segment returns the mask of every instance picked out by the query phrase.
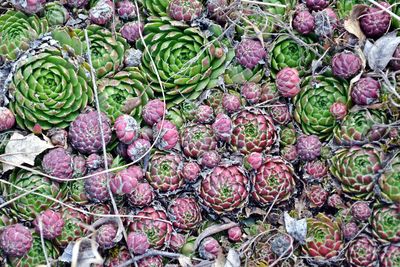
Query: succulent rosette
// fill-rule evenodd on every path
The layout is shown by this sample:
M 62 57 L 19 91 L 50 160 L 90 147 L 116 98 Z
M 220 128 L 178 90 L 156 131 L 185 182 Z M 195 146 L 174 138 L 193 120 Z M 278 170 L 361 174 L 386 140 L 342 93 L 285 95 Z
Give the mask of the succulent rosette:
M 276 134 L 275 127 L 272 120 L 269 116 L 262 114 L 259 112 L 252 112 L 244 110 L 238 113 L 233 119 L 233 129 L 231 137 L 231 144 L 235 150 L 239 151 L 244 154 L 248 154 L 252 152 L 261 152 L 265 151 L 268 152 L 272 147 L 275 142 L 276 138 Z
M 388 123 L 387 117 L 384 111 L 380 110 L 367 109 L 363 109 L 357 111 L 348 113 L 339 126 L 334 129 L 334 135 L 335 141 L 340 144 L 347 145 L 351 145 L 369 143 L 375 141 L 380 141 L 384 135 L 388 132 L 388 128 L 375 126 L 377 124 L 384 124 Z
M 95 203 L 103 203 L 109 200 L 110 198 L 110 194 L 108 190 L 108 179 L 110 178 L 111 174 L 105 173 L 103 168 L 99 168 L 92 172 L 92 176 L 86 179 L 85 178 L 85 183 L 84 185 L 87 197 L 89 200 Z
M 36 15 L 30 16 L 18 11 L 11 10 L 0 16 L 0 55 L 4 56 L 10 60 L 15 60 L 20 53 L 28 49 L 30 45 L 29 43 L 38 38 L 42 34 L 46 33 L 48 29 L 48 24 L 46 20 L 40 19 Z
M 117 225 L 114 223 L 106 223 L 102 225 L 97 229 L 96 230 L 96 241 L 101 249 L 109 249 L 115 246 L 116 244 L 114 240 L 115 240 L 117 233 Z
M 327 165 L 324 161 L 318 160 L 313 160 L 315 161 L 310 161 L 305 164 L 304 168 L 306 173 L 315 179 L 320 180 L 328 174 L 328 170 Z
M 295 120 L 300 124 L 304 133 L 317 135 L 321 140 L 329 139 L 332 135 L 334 127 L 337 125 L 337 121 L 330 111 L 330 107 L 336 102 L 348 103 L 347 84 L 332 77 L 316 76 L 314 81 L 312 77 L 305 78 L 302 84 L 302 88 L 300 92 L 293 100 L 295 106 L 294 115 Z
M 139 183 L 133 192 L 127 196 L 128 203 L 132 206 L 135 207 L 142 207 L 150 205 L 153 200 L 155 196 L 154 190 L 153 189 L 151 185 L 146 182 L 144 183 Z
M 343 51 L 345 52 L 338 53 L 334 55 L 331 61 L 331 66 L 333 75 L 340 78 L 345 79 L 349 79 L 355 76 L 360 72 L 362 66 L 362 62 L 360 57 L 356 54 L 350 51 Z
M 0 236 L 0 247 L 5 254 L 12 257 L 21 257 L 27 253 L 31 249 L 33 240 L 32 235 L 29 229 L 21 224 L 14 224 L 6 227 L 2 229 Z
M 295 180 L 293 168 L 290 164 L 286 162 L 280 157 L 272 157 L 268 156 L 264 161 L 265 162 L 257 171 L 252 180 L 253 188 L 251 194 L 253 199 L 258 203 L 262 205 L 271 205 L 272 203 L 279 204 L 287 200 L 292 197 L 295 191 Z
M 15 170 L 11 175 L 9 181 L 14 186 L 2 184 L 1 183 L 3 195 L 7 200 L 11 200 L 16 196 L 24 194 L 24 195 L 16 199 L 10 203 L 11 211 L 18 217 L 25 220 L 33 220 L 40 213 L 52 207 L 57 207 L 58 203 L 53 200 L 54 199 L 62 201 L 65 197 L 67 192 L 65 184 L 60 185 L 56 182 L 52 181 L 47 178 L 34 173 L 23 170 Z M 25 195 L 25 191 L 34 190 L 35 194 L 31 193 Z
M 378 257 L 378 244 L 371 237 L 367 236 L 362 236 L 352 241 L 346 252 L 346 257 L 351 266 L 361 266 L 372 267 L 377 265 Z
M 130 166 L 129 168 L 125 169 L 122 170 L 118 172 L 113 176 L 111 178 L 109 183 L 111 191 L 115 194 L 119 195 L 130 194 L 137 189 L 138 183 L 139 181 L 143 180 L 144 174 L 141 168 L 137 166 Z
M 57 2 L 50 2 L 45 5 L 44 12 L 46 18 L 50 26 L 60 26 L 65 24 L 69 18 L 70 17 L 69 12 L 61 3 Z
M 197 204 L 197 200 L 192 197 L 180 197 L 175 199 L 169 204 L 168 211 L 169 217 L 172 222 L 174 227 L 184 230 L 188 230 L 195 229 L 199 224 L 202 221 L 201 210 L 200 206 Z
M 263 67 L 263 65 L 259 64 L 255 67 L 252 69 L 247 68 L 237 63 L 232 63 L 225 69 L 224 78 L 224 82 L 229 85 L 238 84 L 244 84 L 248 82 L 250 82 L 257 83 L 261 81 L 264 75 L 265 71 Z
M 60 235 L 65 224 L 60 213 L 49 209 L 37 216 L 33 222 L 33 224 L 35 228 L 36 233 L 41 234 L 43 234 L 43 237 L 50 240 L 55 238 Z
M 315 19 L 313 15 L 307 10 L 303 10 L 295 13 L 292 24 L 293 28 L 298 32 L 303 35 L 309 34 L 314 31 L 315 27 Z
M 202 180 L 199 193 L 204 205 L 210 208 L 218 214 L 228 213 L 235 210 L 243 207 L 247 202 L 248 194 L 248 179 L 243 172 L 238 166 L 220 166 L 213 169 L 211 173 L 209 174 Z
M 360 229 L 356 223 L 354 222 L 348 222 L 350 223 L 345 223 L 342 225 L 342 229 L 343 235 L 346 240 L 350 240 L 354 239 L 354 238 L 360 230 Z
M 259 40 L 247 38 L 245 38 L 241 40 L 241 42 L 236 46 L 235 51 L 235 58 L 237 62 L 241 65 L 246 68 L 251 69 L 255 68 L 258 64 L 262 64 L 262 62 L 265 58 L 267 54 L 263 45 Z
M 44 156 L 42 162 L 42 167 L 44 172 L 50 175 L 58 178 L 61 180 L 68 180 L 72 178 L 74 170 L 73 167 L 73 158 L 65 149 L 61 148 L 56 148 L 48 151 Z
M 385 156 L 382 150 L 378 147 L 370 145 L 365 145 L 361 147 L 356 146 L 341 149 L 335 152 L 334 156 L 330 160 L 331 164 L 330 171 L 340 182 L 344 192 L 350 194 L 355 197 L 366 199 L 371 198 L 377 174 L 383 169 L 383 163 Z
M 103 136 L 105 145 L 107 145 L 111 140 L 111 123 L 107 116 L 101 111 L 100 114 L 96 111 L 91 111 L 89 112 L 80 114 L 70 125 L 68 134 L 69 140 L 73 148 L 74 148 L 83 154 L 90 154 L 95 153 L 101 150 L 103 146 Z M 101 120 L 101 124 L 100 126 L 99 120 Z
M 195 124 L 196 125 L 191 125 L 184 128 L 181 134 L 181 145 L 183 149 L 184 154 L 189 157 L 196 158 L 200 156 L 204 152 L 214 150 L 217 148 L 217 140 L 215 135 L 212 129 L 209 125 Z
M 168 154 L 157 153 L 152 156 L 150 161 L 149 172 L 146 173 L 146 178 L 150 185 L 156 190 L 163 193 L 170 193 L 175 191 L 183 186 L 184 182 L 183 177 L 181 173 L 183 166 L 183 162 L 181 157 L 177 154 L 172 153 Z
M 313 218 L 307 218 L 307 239 L 306 243 L 302 248 L 303 252 L 310 257 L 317 261 L 325 260 L 329 260 L 339 255 L 340 252 L 343 247 L 343 243 L 341 230 L 338 222 L 331 219 L 324 214 L 320 213 Z
M 137 67 L 129 67 L 117 73 L 111 78 L 104 78 L 99 80 L 97 85 L 99 93 L 99 99 L 100 109 L 108 115 L 108 117 L 114 120 L 119 116 L 123 114 L 127 114 L 132 116 L 139 122 L 141 121 L 143 108 L 150 99 L 153 98 L 153 92 L 144 75 Z
M 173 21 L 166 17 L 150 17 L 147 24 L 144 27 L 144 43 L 147 45 L 148 52 L 140 39 L 135 45 L 143 52 L 142 63 L 141 67 L 147 75 L 148 80 L 152 83 L 153 89 L 157 94 L 161 95 L 162 91 L 155 71 L 152 66 L 153 58 L 160 77 L 166 98 L 171 106 L 181 102 L 185 99 L 194 99 L 198 97 L 204 89 L 218 86 L 218 77 L 225 71 L 225 63 L 228 59 L 233 57 L 232 52 L 226 53 L 219 41 L 215 40 L 210 47 L 200 54 L 200 51 L 209 41 L 200 31 L 182 22 Z
M 155 249 L 159 249 L 168 244 L 172 233 L 172 224 L 167 220 L 167 216 L 165 212 L 161 210 L 157 210 L 152 207 L 147 207 L 142 210 L 136 214 L 138 218 L 134 218 L 129 227 L 130 230 L 136 232 L 142 232 L 147 235 L 148 241 L 151 247 Z
M 318 185 L 313 185 L 309 187 L 306 193 L 307 194 L 307 198 L 310 202 L 310 207 L 313 208 L 320 208 L 324 205 L 328 198 L 329 194 L 322 186 Z
M 46 265 L 48 259 L 56 260 L 60 254 L 58 248 L 50 241 L 46 240 L 42 243 L 40 235 L 34 234 L 32 236 L 33 239 L 32 246 L 28 253 L 23 256 L 19 258 L 17 257 L 10 259 L 12 266 L 20 267 L 35 266 Z M 46 257 L 43 251 L 44 248 L 46 251 Z
M 136 11 L 136 7 L 134 3 L 128 0 L 124 0 L 117 3 L 117 10 L 118 16 L 124 20 L 127 20 L 135 18 L 137 16 Z
M 370 221 L 372 228 L 372 232 L 375 237 L 381 242 L 385 244 L 388 243 L 398 243 L 400 240 L 400 218 L 399 205 L 394 205 L 390 206 L 376 206 L 372 214 Z
M 194 20 L 200 17 L 203 7 L 201 1 L 197 0 L 170 0 L 170 2 L 167 10 L 168 12 L 169 17 L 170 17 L 175 20 L 189 22 Z
M 312 41 L 308 38 L 300 39 L 305 43 L 300 45 L 297 41 L 286 36 L 281 36 L 275 40 L 271 49 L 269 59 L 270 57 L 270 64 L 272 73 L 276 73 L 286 67 L 295 68 L 299 71 L 300 76 L 304 75 L 311 65 L 316 56 L 307 46 Z
M 400 261 L 400 246 L 396 245 L 391 245 L 389 246 L 384 248 L 379 257 L 379 262 L 381 267 L 396 267 Z
M 396 154 L 388 163 L 380 176 L 378 181 L 382 196 L 383 196 L 386 201 L 396 203 L 400 203 L 400 185 L 399 187 L 400 179 L 400 155 Z
M 16 121 L 21 128 L 32 130 L 35 125 L 39 125 L 43 130 L 47 130 L 53 127 L 65 128 L 79 115 L 80 111 L 84 108 L 91 102 L 93 97 L 90 80 L 88 74 L 88 65 L 85 63 L 81 64 L 75 59 L 64 57 L 62 52 L 58 49 L 49 47 L 44 51 L 18 62 L 16 70 L 10 88 L 10 93 L 14 101 L 10 102 L 10 108 L 16 116 Z
M 331 105 L 330 110 L 331 114 L 335 117 L 335 119 L 339 120 L 343 120 L 346 115 L 347 115 L 348 109 L 347 111 L 347 107 L 344 103 L 338 102 L 336 102 Z
M 222 247 L 221 246 L 215 238 L 211 237 L 207 237 L 200 243 L 199 248 L 198 247 L 200 257 L 207 260 L 215 260 L 221 252 L 222 251 Z
M 92 24 L 86 28 L 89 40 L 91 45 L 90 46 L 91 56 L 93 68 L 95 69 L 97 78 L 107 77 L 114 74 L 123 66 L 124 56 L 125 52 L 128 47 L 126 40 L 121 36 L 119 34 L 115 34 L 115 39 L 112 32 L 103 27 L 96 25 Z M 80 29 L 75 30 L 82 42 L 86 44 L 85 35 L 84 31 Z M 84 51 L 86 51 L 86 45 L 84 45 L 85 47 Z

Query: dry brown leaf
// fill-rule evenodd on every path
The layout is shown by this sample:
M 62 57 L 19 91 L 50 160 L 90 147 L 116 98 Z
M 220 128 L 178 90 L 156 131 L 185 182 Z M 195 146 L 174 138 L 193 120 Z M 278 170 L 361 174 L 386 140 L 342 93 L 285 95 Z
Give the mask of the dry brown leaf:
M 355 5 L 353 8 L 349 18 L 344 21 L 344 28 L 350 33 L 356 36 L 360 41 L 364 41 L 366 37 L 365 36 L 360 27 L 359 20 L 359 18 L 364 11 L 369 7 L 366 5 Z
M 54 147 L 49 141 L 45 141 L 33 134 L 24 136 L 16 131 L 11 137 L 5 148 L 5 155 L 0 156 L 2 160 L 7 162 L 11 164 L 3 163 L 3 170 L 4 172 L 15 168 L 15 166 L 19 166 L 23 164 L 34 166 L 34 162 L 36 157 L 44 151 Z

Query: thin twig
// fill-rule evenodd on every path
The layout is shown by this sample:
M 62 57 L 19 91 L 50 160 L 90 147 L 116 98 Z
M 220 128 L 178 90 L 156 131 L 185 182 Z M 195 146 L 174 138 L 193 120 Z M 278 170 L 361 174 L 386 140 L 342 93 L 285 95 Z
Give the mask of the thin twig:
M 40 216 L 38 220 L 40 233 L 41 244 L 43 251 L 44 256 L 46 261 L 46 265 L 47 267 L 51 267 L 48 257 L 48 256 L 47 252 L 43 235 L 43 226 L 42 219 Z
M 177 253 L 175 253 L 164 251 L 149 249 L 146 253 L 139 256 L 137 256 L 132 259 L 127 261 L 122 264 L 121 264 L 116 267 L 125 267 L 129 266 L 133 263 L 135 263 L 138 261 L 147 257 L 156 256 L 161 256 L 171 258 L 178 258 L 184 256 L 184 255 Z
M 286 5 L 275 3 L 271 3 L 263 2 L 248 0 L 241 0 L 241 2 L 252 4 L 262 5 L 264 6 L 268 6 L 277 7 L 286 8 Z

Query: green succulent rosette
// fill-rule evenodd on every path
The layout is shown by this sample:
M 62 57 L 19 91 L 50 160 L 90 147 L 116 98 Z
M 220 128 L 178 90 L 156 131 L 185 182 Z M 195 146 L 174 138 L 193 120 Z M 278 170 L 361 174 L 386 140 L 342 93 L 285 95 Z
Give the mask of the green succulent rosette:
M 295 106 L 294 115 L 295 120 L 300 124 L 304 133 L 310 135 L 317 135 L 322 140 L 326 140 L 331 138 L 334 129 L 338 123 L 330 111 L 331 105 L 336 102 L 348 103 L 347 82 L 331 77 L 320 76 L 312 77 L 311 76 L 304 79 L 301 85 L 301 92 L 292 100 Z
M 40 125 L 41 128 L 45 130 L 55 127 L 64 128 L 68 126 L 92 100 L 93 96 L 88 69 L 88 65 L 77 60 L 71 57 L 64 57 L 63 52 L 56 48 L 50 47 L 39 53 L 18 62 L 10 87 L 10 94 L 13 99 L 10 103 L 10 108 L 16 116 L 16 120 L 19 126 L 31 130 L 36 125 Z
M 344 192 L 349 194 L 356 199 L 362 199 L 366 200 L 371 198 L 373 194 L 373 189 L 376 183 L 377 176 L 383 168 L 383 163 L 385 159 L 385 156 L 383 152 L 379 147 L 370 145 L 355 146 L 338 150 L 330 160 L 331 165 L 330 170 L 332 175 L 338 179 Z
M 172 1 L 170 0 L 138 0 L 151 16 L 159 16 L 159 17 L 163 16 L 167 16 L 167 11 L 169 4 Z
M 49 2 L 51 3 L 47 3 L 44 9 L 44 15 L 48 22 L 49 26 L 60 26 L 65 24 L 69 18 L 69 12 L 61 3 L 57 2 Z
M 272 45 L 269 55 L 270 61 L 269 61 L 272 74 L 275 74 L 281 70 L 286 67 L 296 68 L 301 76 L 305 75 L 310 69 L 312 61 L 316 59 L 316 55 L 312 50 L 308 48 L 308 45 L 312 43 L 312 40 L 308 38 L 303 38 L 297 37 L 296 40 L 291 38 L 292 37 L 282 35 L 275 40 Z
M 378 181 L 381 192 L 381 196 L 388 202 L 391 202 L 400 204 L 400 153 L 397 153 L 386 166 Z
M 289 125 L 282 128 L 281 127 L 280 136 L 279 142 L 280 140 L 281 145 L 285 146 L 289 145 L 293 145 L 296 143 L 297 139 L 297 134 L 295 129 L 293 125 L 291 124 L 289 124 Z
M 40 19 L 36 16 L 30 16 L 18 11 L 11 10 L 0 16 L 0 55 L 4 56 L 9 60 L 15 60 L 21 51 L 26 51 L 29 47 L 30 43 L 48 30 L 48 25 L 46 19 Z
M 243 9 L 241 12 L 240 20 L 236 25 L 236 31 L 240 37 L 244 36 L 250 38 L 256 38 L 262 36 L 264 40 L 265 40 L 271 36 L 271 33 L 275 32 L 278 28 L 277 24 L 281 21 L 283 22 L 286 18 L 290 10 L 296 5 L 296 1 L 290 0 L 263 0 L 260 2 L 271 4 L 277 4 L 275 5 L 266 5 L 250 3 L 242 3 Z
M 302 251 L 307 255 L 317 261 L 333 259 L 331 258 L 338 256 L 343 247 L 344 244 L 340 227 L 339 223 L 331 219 L 324 214 L 320 213 L 313 218 L 307 218 L 307 233 L 306 244 L 302 246 Z
M 16 170 L 10 175 L 9 182 L 13 185 L 2 184 L 1 187 L 3 194 L 7 201 L 24 194 L 24 196 L 18 198 L 11 202 L 9 206 L 12 212 L 19 218 L 25 220 L 33 220 L 40 213 L 47 209 L 58 206 L 58 203 L 51 199 L 50 198 L 56 199 L 61 201 L 67 196 L 67 190 L 65 184 L 60 184 L 47 178 L 34 173 L 23 170 Z M 26 191 L 30 191 L 33 190 L 35 194 L 32 193 L 26 194 Z
M 230 85 L 237 84 L 241 85 L 247 82 L 259 83 L 262 79 L 264 76 L 265 70 L 264 65 L 259 64 L 252 69 L 247 68 L 241 65 L 236 62 L 232 62 L 226 69 L 224 75 L 224 80 L 225 84 Z
M 129 48 L 129 46 L 127 42 L 120 34 L 116 33 L 114 38 L 112 32 L 103 27 L 96 25 L 92 24 L 86 28 L 88 34 L 88 38 L 90 42 L 90 47 L 92 64 L 94 69 L 95 69 L 97 78 L 100 78 L 110 76 L 116 73 L 123 65 L 125 50 Z M 85 35 L 84 30 L 80 29 L 76 29 L 76 33 L 84 44 L 84 51 L 87 51 Z
M 33 234 L 33 242 L 31 248 L 27 254 L 20 258 L 11 258 L 11 267 L 19 267 L 42 266 L 46 266 L 47 262 L 43 249 L 46 249 L 47 256 L 49 261 L 53 260 L 57 260 L 59 256 L 59 251 L 57 247 L 53 245 L 51 241 L 47 240 L 44 240 L 44 247 L 42 246 L 41 237 L 37 234 Z
M 158 71 L 164 89 L 165 97 L 168 102 L 168 107 L 172 106 L 181 102 L 186 99 L 192 100 L 197 98 L 205 89 L 213 88 L 217 86 L 219 82 L 217 78 L 225 72 L 225 63 L 234 56 L 233 51 L 225 52 L 222 45 L 219 41 L 214 39 L 211 45 L 207 47 L 209 40 L 197 29 L 189 26 L 185 23 L 174 21 L 166 17 L 150 17 L 144 27 L 144 45 L 141 39 L 137 41 L 136 46 L 143 51 L 142 64 L 141 68 L 147 75 L 157 96 L 162 97 L 162 91 L 157 76 Z M 152 62 L 154 62 L 157 72 L 153 68 Z
M 398 205 L 391 206 L 379 206 L 375 207 L 370 220 L 370 223 L 372 227 L 372 233 L 380 242 L 385 243 L 392 243 L 392 244 L 400 242 L 400 214 Z
M 117 117 L 123 114 L 128 114 L 134 117 L 139 123 L 142 119 L 141 115 L 142 111 L 142 108 L 150 99 L 154 97 L 153 92 L 144 75 L 137 67 L 129 67 L 117 73 L 111 78 L 105 78 L 98 80 L 99 101 L 100 109 L 108 115 L 108 117 L 114 121 Z
M 386 124 L 388 120 L 385 112 L 381 110 L 366 109 L 363 109 L 351 112 L 343 119 L 340 125 L 335 128 L 334 133 L 334 137 L 336 142 L 343 145 L 349 145 L 362 144 L 381 140 L 382 137 L 387 133 L 388 129 L 387 127 L 379 127 L 375 125 L 380 124 Z

